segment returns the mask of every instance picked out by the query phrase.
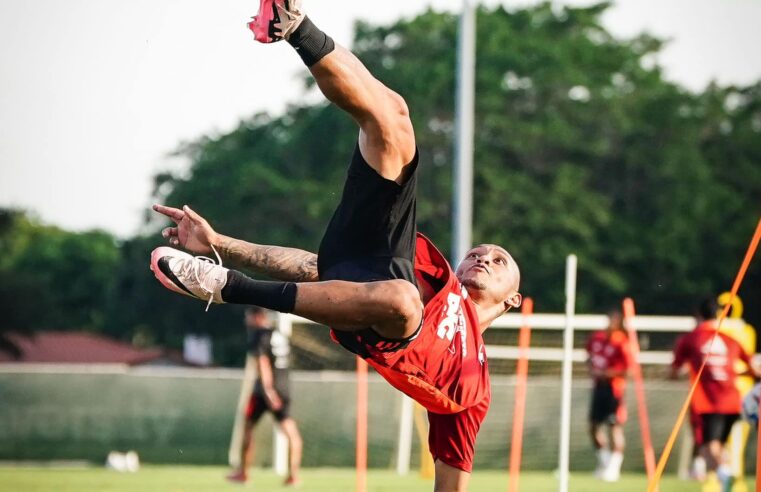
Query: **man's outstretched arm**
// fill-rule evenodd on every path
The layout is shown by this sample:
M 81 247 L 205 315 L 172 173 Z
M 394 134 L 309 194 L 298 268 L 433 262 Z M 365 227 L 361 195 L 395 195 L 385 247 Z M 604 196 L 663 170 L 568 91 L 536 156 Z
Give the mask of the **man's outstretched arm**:
M 298 282 L 313 282 L 318 280 L 317 263 L 317 254 L 295 248 L 256 244 L 218 234 L 217 240 L 212 243 L 221 256 L 226 261 L 235 265 L 278 280 Z
M 153 209 L 174 221 L 176 227 L 167 227 L 162 232 L 163 237 L 167 238 L 170 245 L 181 247 L 196 254 L 212 256 L 212 244 L 224 262 L 257 272 L 278 280 L 297 282 L 312 282 L 318 280 L 317 265 L 317 254 L 299 249 L 255 244 L 216 233 L 206 220 L 187 206 L 181 209 L 154 204 Z

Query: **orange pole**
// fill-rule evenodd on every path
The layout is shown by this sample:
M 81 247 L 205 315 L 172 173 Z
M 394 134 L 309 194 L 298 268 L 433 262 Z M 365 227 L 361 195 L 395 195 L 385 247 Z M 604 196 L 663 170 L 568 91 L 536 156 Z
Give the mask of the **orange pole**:
M 686 417 L 690 402 L 692 398 L 706 364 L 706 358 L 704 358 L 700 367 L 696 373 L 692 384 L 675 423 L 673 427 L 657 465 L 655 476 L 649 480 L 647 492 L 653 492 L 657 486 L 659 480 L 664 470 L 674 444 L 678 431 Z M 761 218 L 757 225 L 753 238 L 752 238 L 742 263 L 733 283 L 729 299 L 718 318 L 718 325 L 709 344 L 712 346 L 715 339 L 744 279 L 745 275 L 758 246 L 761 241 Z M 759 490 L 758 477 L 758 468 L 756 489 Z
M 758 433 L 757 442 L 757 458 L 756 469 L 755 488 L 756 492 L 761 492 L 761 436 L 761 432 L 759 432 L 757 427 L 757 435 Z
M 366 362 L 362 358 L 357 357 L 357 422 L 356 432 L 357 436 L 356 441 L 356 492 L 366 492 L 367 488 L 367 454 L 368 432 L 368 367 Z
M 531 335 L 529 317 L 533 312 L 533 302 L 532 298 L 526 298 L 523 303 L 521 312 L 523 316 L 522 325 L 519 334 L 519 355 L 516 370 L 516 383 L 511 448 L 509 470 L 509 492 L 518 492 L 522 451 L 522 445 L 527 387 L 528 361 L 528 353 Z
M 635 308 L 633 300 L 630 297 L 623 300 L 623 312 L 625 324 L 629 335 L 630 349 L 633 361 L 632 368 L 632 376 L 634 381 L 641 435 L 646 471 L 648 480 L 652 479 L 655 473 L 656 469 L 655 455 L 652 443 L 648 413 L 646 405 L 646 401 L 641 366 L 639 362 L 640 349 L 636 330 L 633 325 L 633 321 L 635 316 Z

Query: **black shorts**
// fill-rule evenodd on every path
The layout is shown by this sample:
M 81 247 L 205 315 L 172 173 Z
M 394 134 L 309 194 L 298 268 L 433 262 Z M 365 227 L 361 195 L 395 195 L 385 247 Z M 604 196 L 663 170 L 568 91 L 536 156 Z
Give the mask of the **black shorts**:
M 281 408 L 277 410 L 272 409 L 263 394 L 257 392 L 253 392 L 249 401 L 246 411 L 246 420 L 255 424 L 261 417 L 267 411 L 271 412 L 277 422 L 281 422 L 285 419 L 289 417 L 289 413 L 290 399 L 288 395 L 279 395 L 282 402 Z
M 739 414 L 726 414 L 710 413 L 708 414 L 700 414 L 700 419 L 702 438 L 702 442 L 705 443 L 715 440 L 719 440 L 723 445 L 727 440 L 731 431 L 732 427 L 739 417 Z
M 348 171 L 341 200 L 328 226 L 321 242 L 318 254 L 318 271 L 320 280 L 343 280 L 357 282 L 403 279 L 415 284 L 414 264 L 416 235 L 416 199 L 418 152 L 409 164 L 408 179 L 401 185 L 382 177 L 365 161 L 357 144 L 354 150 Z M 369 344 L 384 351 L 393 351 L 404 348 L 415 335 L 406 340 L 386 339 L 368 327 L 364 330 L 350 332 L 334 331 L 335 338 L 347 349 L 361 356 L 366 356 L 363 347 Z
M 613 388 L 609 381 L 595 381 L 591 400 L 589 420 L 594 424 L 607 424 L 614 425 L 623 423 L 620 417 L 620 408 L 623 402 L 614 393 Z

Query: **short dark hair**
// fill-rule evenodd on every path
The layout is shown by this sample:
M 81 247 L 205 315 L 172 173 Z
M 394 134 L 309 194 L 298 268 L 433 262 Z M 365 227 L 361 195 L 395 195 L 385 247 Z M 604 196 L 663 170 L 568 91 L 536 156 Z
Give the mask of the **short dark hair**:
M 703 319 L 712 319 L 716 318 L 718 310 L 718 303 L 715 296 L 707 296 L 701 300 L 697 308 L 697 314 Z

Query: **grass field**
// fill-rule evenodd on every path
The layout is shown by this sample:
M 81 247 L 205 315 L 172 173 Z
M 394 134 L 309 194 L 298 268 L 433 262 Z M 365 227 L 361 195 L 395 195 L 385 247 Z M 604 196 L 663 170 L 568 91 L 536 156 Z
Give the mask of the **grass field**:
M 122 474 L 99 468 L 79 468 L 75 469 L 53 468 L 0 467 L 0 491 L 9 492 L 198 492 L 244 490 L 269 491 L 285 491 L 280 478 L 268 471 L 256 471 L 249 483 L 244 486 L 226 483 L 223 479 L 227 469 L 220 467 L 158 466 L 144 466 L 137 474 Z M 334 492 L 355 490 L 354 472 L 347 469 L 308 469 L 303 472 L 303 483 L 298 490 L 305 492 Z M 368 478 L 368 492 L 431 492 L 433 482 L 421 479 L 414 474 L 407 477 L 400 477 L 390 471 L 370 471 Z M 597 481 L 587 473 L 571 474 L 570 491 L 575 492 L 613 491 L 618 492 L 644 492 L 646 488 L 645 476 L 639 475 L 624 475 L 619 483 L 608 484 Z M 507 473 L 484 471 L 474 474 L 470 488 L 471 492 L 505 492 L 507 488 Z M 558 484 L 551 474 L 534 472 L 521 475 L 521 490 L 528 492 L 555 492 Z M 668 476 L 661 483 L 660 490 L 666 492 L 695 492 L 701 490 L 697 482 L 687 482 Z M 753 484 L 749 483 L 749 490 L 753 490 Z

